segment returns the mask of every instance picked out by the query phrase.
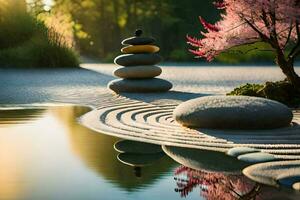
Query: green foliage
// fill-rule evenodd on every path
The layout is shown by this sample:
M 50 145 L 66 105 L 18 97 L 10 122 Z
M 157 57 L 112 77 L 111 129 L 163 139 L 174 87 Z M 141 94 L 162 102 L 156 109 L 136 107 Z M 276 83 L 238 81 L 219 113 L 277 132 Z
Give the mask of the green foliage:
M 164 60 L 179 61 L 189 61 L 194 57 L 187 51 L 186 38 L 186 34 L 194 35 L 198 35 L 201 30 L 200 23 L 197 16 L 202 15 L 209 21 L 213 22 L 217 20 L 218 12 L 211 3 L 215 0 L 204 1 L 194 0 L 177 1 L 173 0 L 86 0 L 82 1 L 74 0 L 55 0 L 55 5 L 52 10 L 70 13 L 73 20 L 76 43 L 80 50 L 80 53 L 87 56 L 95 56 L 100 58 L 104 61 L 112 60 L 112 55 L 117 56 L 121 47 L 120 43 L 123 39 L 133 35 L 136 28 L 140 28 L 144 30 L 144 36 L 154 36 L 157 40 L 157 44 L 162 48 L 160 53 L 164 58 Z
M 169 56 L 168 59 L 172 61 L 185 61 L 191 58 L 191 54 L 190 56 L 189 54 L 186 50 L 185 52 L 185 49 L 176 49 L 172 51 L 171 51 Z
M 56 43 L 51 42 L 45 43 L 41 42 L 37 42 L 33 47 L 31 52 L 32 54 L 36 59 L 34 65 L 42 67 L 52 68 L 57 67 L 77 67 L 79 66 L 79 62 L 77 54 L 72 50 L 66 46 L 62 46 Z
M 299 106 L 300 104 L 300 94 L 299 90 L 295 89 L 292 84 L 287 81 L 280 81 L 276 82 L 267 82 L 264 84 L 250 84 L 248 83 L 239 87 L 236 88 L 231 92 L 226 95 L 242 95 L 249 96 L 262 97 L 278 101 L 290 106 Z
M 64 44 L 62 36 L 45 26 L 45 24 L 33 16 L 27 13 L 25 8 L 24 10 L 17 9 L 13 9 L 13 4 L 4 4 L 0 2 L 0 11 L 4 11 L 0 15 L 0 67 L 22 67 L 26 68 L 51 67 L 75 67 L 79 66 L 79 62 L 76 53 L 70 48 Z
M 217 58 L 217 61 L 223 62 L 231 64 L 237 64 L 243 62 L 259 62 L 272 61 L 275 59 L 275 55 L 273 51 L 272 53 L 271 47 L 267 44 L 260 42 L 261 43 L 257 43 L 249 45 L 245 45 L 237 47 L 235 47 L 228 51 L 220 54 Z
M 257 92 L 259 91 L 265 86 L 258 84 L 251 84 L 247 83 L 247 84 L 240 86 L 236 88 L 231 92 L 226 95 L 239 95 L 252 96 L 263 97 Z
M 198 19 L 199 14 L 208 21 L 213 23 L 218 20 L 220 12 L 213 5 L 214 0 L 201 1 L 197 0 L 186 0 L 182 1 L 172 0 L 71 0 L 53 0 L 53 5 L 49 12 L 42 12 L 43 6 L 43 0 L 30 0 L 30 11 L 48 24 L 52 25 L 56 23 L 55 28 L 61 35 L 66 35 L 72 42 L 75 40 L 76 46 L 82 55 L 89 57 L 96 57 L 105 62 L 112 61 L 112 58 L 118 55 L 121 47 L 120 43 L 123 39 L 133 35 L 135 29 L 140 28 L 144 30 L 144 36 L 151 35 L 157 39 L 157 43 L 161 48 L 160 54 L 163 56 L 165 61 L 192 61 L 193 55 L 187 51 L 186 39 L 186 35 L 198 36 L 199 32 L 203 30 Z M 271 52 L 265 51 L 268 47 L 261 43 L 234 48 L 230 51 L 222 54 L 217 58 L 217 61 L 235 64 L 242 62 L 263 62 L 273 60 L 274 56 Z M 259 48 L 264 51 L 256 51 L 250 49 Z

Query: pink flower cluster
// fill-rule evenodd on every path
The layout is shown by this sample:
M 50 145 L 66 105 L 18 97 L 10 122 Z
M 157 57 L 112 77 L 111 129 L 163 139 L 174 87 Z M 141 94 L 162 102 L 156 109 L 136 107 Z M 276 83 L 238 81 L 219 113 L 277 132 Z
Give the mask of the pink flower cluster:
M 213 3 L 217 9 L 223 9 L 223 14 L 221 14 L 221 20 L 214 24 L 210 24 L 200 17 L 200 21 L 207 32 L 200 32 L 203 37 L 201 40 L 193 37 L 187 36 L 188 43 L 197 49 L 189 50 L 198 57 L 206 58 L 209 61 L 213 60 L 217 55 L 234 47 L 247 44 L 252 44 L 256 42 L 269 42 L 274 49 L 280 49 L 283 51 L 289 43 L 297 42 L 297 32 L 296 27 L 300 28 L 299 24 L 300 20 L 300 0 L 224 0 Z

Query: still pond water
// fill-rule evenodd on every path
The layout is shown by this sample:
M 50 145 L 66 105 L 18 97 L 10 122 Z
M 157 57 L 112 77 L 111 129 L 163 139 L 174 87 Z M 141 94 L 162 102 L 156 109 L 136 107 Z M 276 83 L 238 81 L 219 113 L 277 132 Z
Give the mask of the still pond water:
M 161 199 L 166 200 L 189 199 L 279 199 L 299 199 L 299 193 L 282 188 L 273 188 L 259 185 L 240 175 L 236 175 L 217 173 L 209 173 L 188 168 L 177 163 L 165 155 L 161 158 L 153 161 L 151 165 L 139 168 L 135 168 L 124 164 L 117 159 L 119 153 L 115 151 L 113 145 L 119 139 L 94 132 L 80 125 L 76 119 L 90 110 L 88 108 L 75 106 L 23 109 L 12 109 L 0 111 L 0 200 L 77 200 L 92 200 L 96 199 L 111 200 L 125 200 L 138 199 L 146 200 Z

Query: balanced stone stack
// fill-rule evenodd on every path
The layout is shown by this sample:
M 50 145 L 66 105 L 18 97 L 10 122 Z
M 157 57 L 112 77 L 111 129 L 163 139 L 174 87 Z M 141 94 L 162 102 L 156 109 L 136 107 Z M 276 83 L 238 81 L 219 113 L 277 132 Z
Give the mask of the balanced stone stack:
M 161 61 L 161 57 L 157 53 L 160 49 L 154 44 L 156 39 L 148 37 L 141 37 L 142 33 L 142 30 L 137 30 L 134 37 L 128 38 L 122 41 L 122 44 L 126 46 L 120 50 L 124 54 L 119 56 L 115 58 L 114 63 L 122 67 L 120 67 L 114 71 L 114 75 L 122 79 L 113 80 L 109 83 L 108 87 L 112 90 L 117 93 L 126 92 L 166 92 L 172 88 L 172 84 L 169 82 L 155 77 L 159 76 L 162 72 L 161 68 L 156 65 Z

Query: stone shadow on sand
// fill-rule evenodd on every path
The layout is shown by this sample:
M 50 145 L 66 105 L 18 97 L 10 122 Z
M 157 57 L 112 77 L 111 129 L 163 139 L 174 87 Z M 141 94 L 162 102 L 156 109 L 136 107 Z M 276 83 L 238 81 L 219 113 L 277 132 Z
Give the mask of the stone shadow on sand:
M 120 96 L 123 96 L 128 98 L 131 99 L 153 104 L 164 105 L 168 104 L 168 105 L 172 104 L 176 105 L 182 102 L 192 99 L 200 97 L 212 95 L 213 94 L 190 93 L 192 92 L 171 91 L 167 91 L 169 92 L 155 93 L 121 93 Z

